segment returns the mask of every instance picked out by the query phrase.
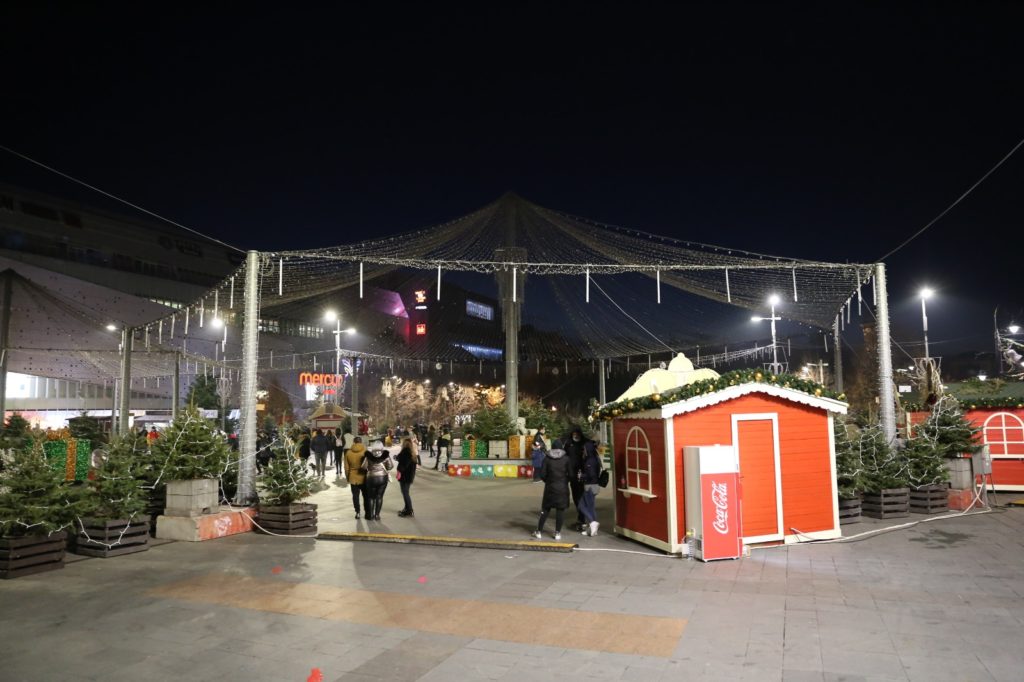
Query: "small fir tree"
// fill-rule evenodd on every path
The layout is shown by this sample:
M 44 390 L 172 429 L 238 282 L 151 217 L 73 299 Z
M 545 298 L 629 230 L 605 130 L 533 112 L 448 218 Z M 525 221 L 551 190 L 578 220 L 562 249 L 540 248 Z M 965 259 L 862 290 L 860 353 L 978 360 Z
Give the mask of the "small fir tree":
M 161 466 L 163 473 L 161 480 L 186 480 L 208 478 L 219 478 L 225 471 L 229 453 L 227 444 L 222 436 L 216 432 L 194 407 L 189 407 L 181 412 L 171 425 L 152 445 L 152 452 L 155 459 L 154 466 Z
M 16 450 L 0 478 L 0 536 L 11 537 L 30 535 L 46 535 L 66 528 L 72 521 L 75 510 L 69 498 L 63 474 L 55 471 L 46 460 L 41 441 L 35 441 L 30 449 Z
M 862 459 L 858 433 L 853 426 L 837 418 L 834 423 L 834 436 L 836 455 L 837 491 L 840 499 L 854 499 L 863 488 L 864 482 L 864 465 Z
M 292 504 L 310 495 L 316 480 L 310 474 L 310 470 L 301 460 L 288 456 L 283 452 L 278 452 L 269 465 L 265 467 L 259 496 L 261 504 L 268 506 L 283 506 Z
M 510 420 L 507 410 L 503 407 L 483 407 L 473 414 L 472 423 L 464 427 L 465 433 L 472 433 L 476 438 L 484 440 L 504 440 L 515 432 L 515 426 Z
M 920 436 L 909 441 L 905 449 L 902 453 L 907 463 L 907 478 L 911 487 L 918 488 L 944 483 L 949 480 L 949 471 L 946 466 L 946 459 L 936 447 L 934 443 Z
M 87 440 L 94 448 L 106 443 L 107 439 L 101 427 L 98 419 L 89 415 L 84 411 L 77 417 L 68 419 L 68 426 L 71 436 L 76 439 Z
M 890 447 L 884 432 L 878 422 L 873 422 L 861 427 L 856 444 L 864 469 L 864 491 L 876 493 L 884 489 L 905 488 L 908 484 L 908 472 L 905 458 Z
M 978 435 L 980 431 L 967 420 L 957 400 L 951 396 L 945 394 L 937 401 L 927 419 L 914 429 L 914 440 L 926 439 L 939 458 L 955 458 L 965 455 L 970 455 L 979 451 Z
M 86 486 L 88 493 L 80 503 L 80 516 L 109 520 L 129 520 L 145 510 L 149 504 L 149 494 L 142 484 L 141 470 L 147 465 L 146 458 L 139 456 L 144 450 L 144 440 L 133 433 L 116 439 L 102 450 L 101 461 L 96 469 L 94 478 L 88 481 Z
M 8 419 L 6 423 L 0 431 L 0 449 L 5 450 L 24 450 L 30 447 L 32 442 L 31 428 L 29 422 L 17 414 L 12 414 Z

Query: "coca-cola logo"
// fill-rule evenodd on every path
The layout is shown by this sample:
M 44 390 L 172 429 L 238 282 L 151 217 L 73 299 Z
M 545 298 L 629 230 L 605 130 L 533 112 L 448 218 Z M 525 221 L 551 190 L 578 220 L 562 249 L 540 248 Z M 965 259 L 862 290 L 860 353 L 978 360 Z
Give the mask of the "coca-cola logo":
M 713 523 L 714 529 L 719 533 L 724 535 L 728 533 L 728 487 L 726 483 L 711 482 L 711 500 L 715 508 L 715 519 Z

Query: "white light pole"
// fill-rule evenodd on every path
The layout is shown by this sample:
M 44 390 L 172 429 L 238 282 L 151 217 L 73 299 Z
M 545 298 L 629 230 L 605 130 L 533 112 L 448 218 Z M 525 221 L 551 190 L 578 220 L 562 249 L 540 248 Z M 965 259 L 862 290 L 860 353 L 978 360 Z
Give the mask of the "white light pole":
M 356 333 L 356 328 L 350 328 L 342 330 L 340 326 L 341 322 L 340 316 L 334 310 L 329 310 L 325 312 L 324 319 L 329 322 L 334 321 L 337 327 L 333 330 L 336 354 L 335 375 L 340 377 L 340 363 L 341 353 L 340 338 L 342 333 L 352 334 Z M 340 405 L 339 391 L 335 388 L 335 403 Z
M 930 359 L 928 339 L 928 325 L 926 307 L 926 300 L 931 297 L 935 292 L 931 289 L 926 287 L 921 289 L 919 294 L 921 299 L 922 318 L 924 338 L 924 356 L 926 360 Z
M 773 353 L 772 372 L 776 374 L 781 374 L 781 365 L 778 361 L 777 356 L 776 322 L 783 318 L 776 316 L 775 307 L 780 301 L 779 296 L 774 294 L 769 297 L 768 301 L 770 305 L 771 313 L 771 317 L 754 316 L 750 319 L 754 322 L 759 322 L 765 320 L 769 320 L 771 324 L 772 348 Z

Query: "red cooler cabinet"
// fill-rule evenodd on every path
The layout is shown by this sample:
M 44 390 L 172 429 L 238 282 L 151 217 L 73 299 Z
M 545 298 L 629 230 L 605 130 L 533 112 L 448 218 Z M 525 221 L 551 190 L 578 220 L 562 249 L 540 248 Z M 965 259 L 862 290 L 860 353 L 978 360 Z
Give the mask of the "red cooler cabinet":
M 738 459 L 734 447 L 713 444 L 712 446 L 688 446 L 683 449 L 685 521 L 688 538 L 692 537 L 694 541 L 688 542 L 692 556 L 703 561 L 740 558 L 742 554 L 739 477 Z

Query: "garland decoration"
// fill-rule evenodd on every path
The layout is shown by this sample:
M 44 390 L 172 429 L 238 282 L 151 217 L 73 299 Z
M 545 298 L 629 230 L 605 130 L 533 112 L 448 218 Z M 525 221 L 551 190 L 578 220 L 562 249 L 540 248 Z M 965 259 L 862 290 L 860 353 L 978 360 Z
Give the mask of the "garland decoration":
M 725 373 L 714 379 L 701 380 L 691 384 L 648 396 L 610 403 L 596 408 L 590 416 L 591 421 L 601 420 L 609 421 L 613 418 L 626 414 L 652 409 L 668 404 L 711 393 L 733 386 L 750 383 L 764 383 L 795 390 L 818 397 L 825 397 L 843 401 L 847 398 L 845 393 L 837 393 L 818 383 L 792 374 L 774 374 L 765 372 L 759 369 L 742 369 Z
M 1024 409 L 1024 401 L 1018 396 L 1005 396 L 1003 397 L 960 399 L 959 401 L 963 409 Z M 929 412 L 931 407 L 921 403 L 909 402 L 904 404 L 906 412 Z

